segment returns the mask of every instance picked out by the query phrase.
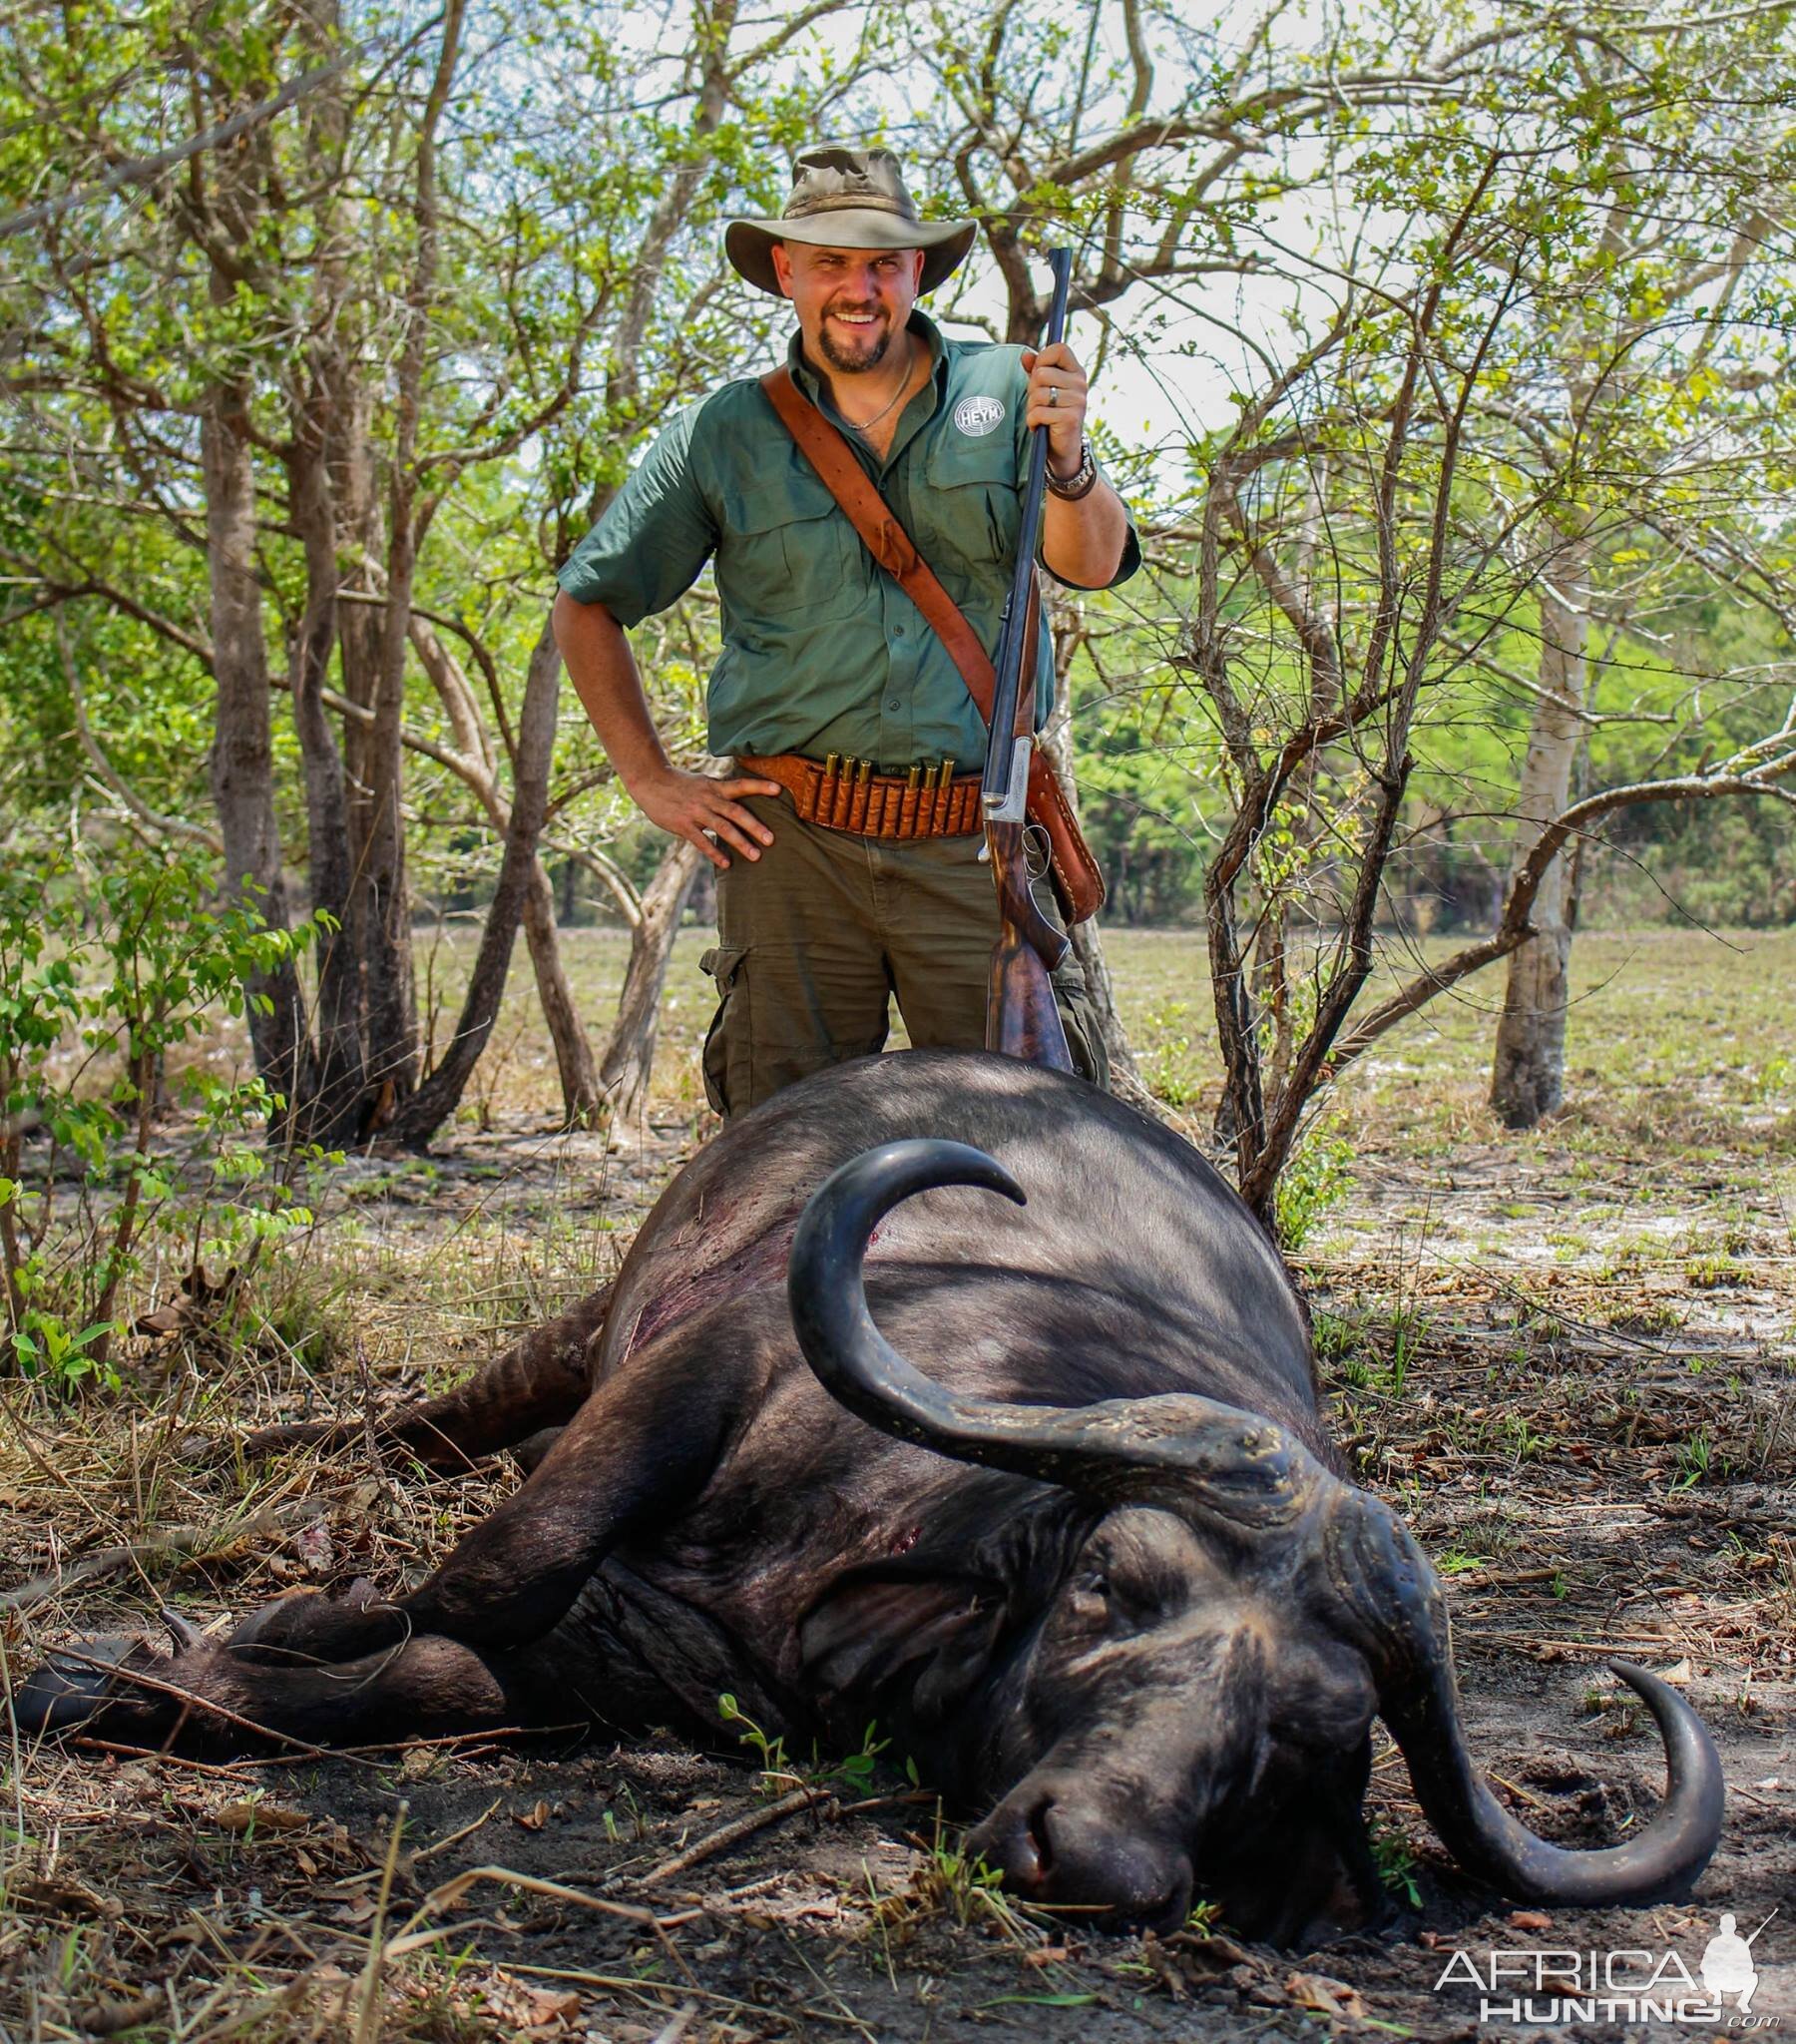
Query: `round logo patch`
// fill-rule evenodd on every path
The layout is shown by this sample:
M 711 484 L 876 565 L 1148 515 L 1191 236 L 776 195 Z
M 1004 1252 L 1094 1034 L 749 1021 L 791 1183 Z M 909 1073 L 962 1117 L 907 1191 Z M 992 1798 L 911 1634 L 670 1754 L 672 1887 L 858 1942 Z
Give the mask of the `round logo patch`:
M 956 407 L 953 415 L 955 425 L 964 434 L 977 437 L 985 436 L 995 430 L 1006 418 L 1006 406 L 1001 399 L 987 394 L 964 398 Z

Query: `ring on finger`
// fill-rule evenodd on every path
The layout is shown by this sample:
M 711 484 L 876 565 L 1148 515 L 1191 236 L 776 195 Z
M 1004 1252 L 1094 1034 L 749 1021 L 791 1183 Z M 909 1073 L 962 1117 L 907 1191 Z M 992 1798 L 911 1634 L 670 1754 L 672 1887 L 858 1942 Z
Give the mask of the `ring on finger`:
M 1046 402 L 1051 406 L 1057 406 L 1060 398 L 1059 386 L 1049 385 Z

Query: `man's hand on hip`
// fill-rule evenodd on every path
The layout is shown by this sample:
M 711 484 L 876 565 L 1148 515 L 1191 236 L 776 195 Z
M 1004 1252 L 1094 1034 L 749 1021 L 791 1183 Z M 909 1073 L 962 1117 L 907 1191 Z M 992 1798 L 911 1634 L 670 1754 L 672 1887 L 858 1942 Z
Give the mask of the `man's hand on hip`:
M 774 834 L 740 803 L 739 797 L 751 794 L 780 795 L 779 783 L 756 777 L 715 778 L 670 766 L 628 787 L 632 799 L 654 823 L 694 843 L 717 868 L 725 870 L 731 862 L 720 846 L 725 842 L 751 860 L 759 858 L 759 846 L 772 843 Z
M 634 802 L 658 825 L 692 842 L 717 868 L 727 868 L 731 861 L 709 833 L 753 860 L 773 836 L 736 798 L 746 794 L 780 795 L 778 782 L 737 776 L 713 778 L 676 767 L 669 760 L 655 726 L 625 631 L 604 603 L 579 601 L 564 591 L 558 595 L 553 616 L 555 633 L 570 679 L 607 754 Z

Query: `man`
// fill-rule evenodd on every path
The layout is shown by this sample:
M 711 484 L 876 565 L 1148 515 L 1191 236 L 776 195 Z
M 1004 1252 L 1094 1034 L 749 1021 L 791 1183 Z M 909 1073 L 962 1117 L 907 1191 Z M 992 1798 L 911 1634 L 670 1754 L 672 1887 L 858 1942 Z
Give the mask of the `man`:
M 999 918 L 976 797 L 987 729 L 952 659 L 895 580 L 880 569 L 753 379 L 730 383 L 668 425 L 562 572 L 554 624 L 572 683 L 629 794 L 653 821 L 698 845 L 717 867 L 719 945 L 704 959 L 721 995 L 704 1053 L 707 1093 L 720 1114 L 738 1116 L 809 1071 L 883 1047 L 893 993 L 915 1046 L 982 1045 L 989 960 Z M 988 648 L 994 649 L 1017 543 L 1028 428 L 1048 428 L 1050 485 L 1040 559 L 1073 587 L 1106 587 L 1132 574 L 1140 556 L 1123 504 L 1093 464 L 1086 436 L 1087 378 L 1065 343 L 1036 351 L 946 340 L 914 304 L 969 253 L 976 224 L 921 222 L 889 151 L 826 145 L 799 155 L 784 216 L 728 224 L 725 254 L 749 282 L 790 300 L 799 324 L 788 357 L 795 384 L 843 434 L 889 507 Z M 681 595 L 713 560 L 723 646 L 707 691 L 710 752 L 739 763 L 733 776 L 717 779 L 675 768 L 657 737 L 624 630 Z M 1102 1083 L 1102 1037 L 1071 958 L 1055 979 L 1075 1063 Z M 1035 665 L 1038 728 L 1051 707 L 1052 665 L 1044 627 Z

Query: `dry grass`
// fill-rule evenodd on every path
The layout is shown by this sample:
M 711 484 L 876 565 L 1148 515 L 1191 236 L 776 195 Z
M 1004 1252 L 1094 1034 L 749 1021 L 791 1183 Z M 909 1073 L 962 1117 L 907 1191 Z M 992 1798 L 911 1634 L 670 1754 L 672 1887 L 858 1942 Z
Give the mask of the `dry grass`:
M 1737 948 L 1658 935 L 1579 939 L 1571 1112 L 1530 1138 L 1503 1136 L 1481 1104 L 1491 1015 L 1468 1001 L 1445 1007 L 1355 1073 L 1331 1111 L 1353 1148 L 1351 1188 L 1306 1249 L 1324 1368 L 1356 1467 L 1404 1511 L 1446 1574 L 1482 1746 L 1533 1822 L 1569 1836 L 1602 1835 L 1657 1782 L 1649 1741 L 1598 1665 L 1617 1645 L 1684 1680 L 1720 1737 L 1736 1792 L 1716 1890 L 1741 1909 L 1789 1887 L 1796 1675 L 1796 1086 L 1783 1007 L 1796 980 L 1796 937 L 1744 938 Z M 204 2040 L 952 2036 L 1018 2023 L 1075 2037 L 1305 2035 L 1345 2022 L 1325 1983 L 1200 1927 L 1170 1945 L 1101 1937 L 992 1897 L 926 1809 L 843 1809 L 839 1787 L 755 1825 L 756 1783 L 713 1759 L 649 1746 L 566 1759 L 487 1740 L 314 1764 L 217 1768 L 89 1750 L 13 1754 L 0 1802 L 0 2037 Z M 14 1381 L 0 1403 L 0 1562 L 9 1585 L 0 1642 L 15 1671 L 59 1639 L 137 1624 L 162 1601 L 205 1628 L 305 1580 L 359 1572 L 388 1584 L 424 1569 L 515 1480 L 507 1466 L 454 1480 L 378 1468 L 366 1454 L 254 1468 L 236 1445 L 256 1424 L 445 1383 L 511 1333 L 609 1276 L 662 1182 L 708 1124 L 694 1072 L 709 997 L 687 932 L 671 977 L 652 1143 L 642 1154 L 546 1133 L 555 1080 L 517 983 L 461 1127 L 433 1160 L 368 1155 L 329 1174 L 313 1231 L 283 1248 L 214 1320 L 133 1357 L 121 1395 L 62 1402 Z M 1148 1073 L 1201 1126 L 1213 1083 L 1200 953 L 1190 936 L 1121 933 L 1111 943 L 1127 1017 Z M 1468 1942 L 1498 1921 L 1433 1847 L 1392 1755 L 1374 1786 L 1396 1880 L 1416 1883 L 1430 1927 Z M 1422 2036 L 1436 2012 L 1412 1946 L 1329 1955 L 1375 2018 Z M 576 931 L 570 955 L 589 1016 L 622 975 L 621 939 Z M 512 1876 L 453 1893 L 453 1876 L 484 1863 Z M 1673 1909 L 1653 1919 L 1664 1938 L 1698 1918 Z M 1595 1740 L 1601 1779 L 1566 1758 Z

